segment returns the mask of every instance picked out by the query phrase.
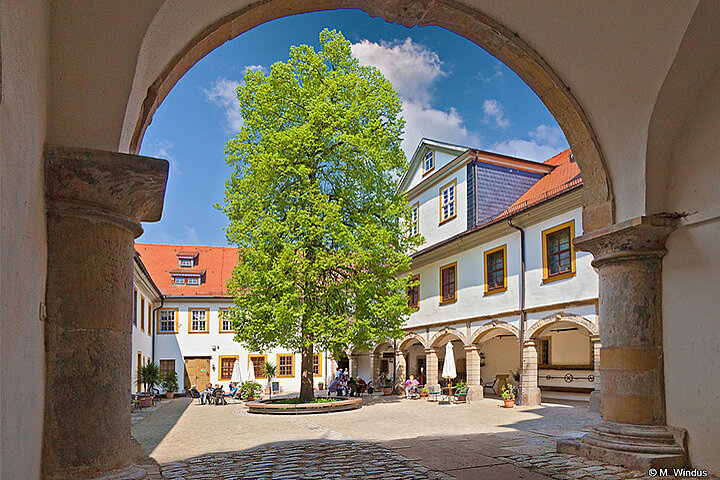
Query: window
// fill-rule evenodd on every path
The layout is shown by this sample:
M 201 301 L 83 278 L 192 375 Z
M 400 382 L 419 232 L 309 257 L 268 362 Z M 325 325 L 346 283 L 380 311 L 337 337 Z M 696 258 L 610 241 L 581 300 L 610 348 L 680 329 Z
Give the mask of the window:
M 234 366 L 236 360 L 238 360 L 238 356 L 220 356 L 219 359 L 220 361 L 219 378 L 220 381 L 225 380 L 231 380 Z
M 152 336 L 152 305 L 150 301 L 148 299 L 147 306 L 147 332 L 149 336 Z
M 141 316 L 140 324 L 140 328 L 144 333 L 145 327 L 145 301 L 144 296 L 140 295 L 141 300 L 140 304 Z
M 165 376 L 167 373 L 171 372 L 175 372 L 175 361 L 174 359 L 162 360 L 162 358 L 159 362 L 160 370 L 161 374 L 161 378 Z
M 423 174 L 426 174 L 433 170 L 435 165 L 435 154 L 434 150 L 430 150 L 423 156 Z
M 193 260 L 188 258 L 180 258 L 179 261 L 179 267 L 184 268 L 192 267 L 193 264 Z
M 419 234 L 419 202 L 411 207 L 410 227 L 408 231 L 408 237 L 412 237 Z
M 172 283 L 178 285 L 184 285 L 185 283 L 185 279 L 184 277 L 174 276 L 172 278 Z
M 187 285 L 199 285 L 200 281 L 199 277 L 188 277 L 186 281 Z
M 133 301 L 132 318 L 133 324 L 137 326 L 137 300 L 138 294 L 137 290 L 133 289 Z
M 456 261 L 454 263 L 441 267 L 440 271 L 441 283 L 441 298 L 440 305 L 456 302 Z
M 411 277 L 411 283 L 407 290 L 408 298 L 408 305 L 412 308 L 419 309 L 419 275 Z
M 177 309 L 162 309 L 158 311 L 158 321 L 157 332 L 158 334 L 177 333 Z
M 456 180 L 454 180 L 440 189 L 440 225 L 455 218 L 456 216 Z
M 208 315 L 209 309 L 189 309 L 190 322 L 189 323 L 189 333 L 208 333 Z
M 261 379 L 265 378 L 264 371 L 264 366 L 266 359 L 266 355 L 249 355 L 249 361 L 253 366 L 254 374 L 256 379 Z
M 322 372 L 321 365 L 321 354 L 314 354 L 313 357 L 313 366 L 312 368 L 314 377 L 320 377 Z
M 506 279 L 507 275 L 506 254 L 506 245 L 485 252 L 485 293 L 490 294 L 502 292 L 507 290 Z
M 294 377 L 294 354 L 277 354 L 278 378 Z
M 550 365 L 550 339 L 539 339 L 538 349 L 539 365 L 542 366 Z
M 218 310 L 219 322 L 219 333 L 234 333 L 234 330 L 232 326 L 232 322 L 230 317 L 228 308 L 222 308 Z
M 544 282 L 548 282 L 570 277 L 575 275 L 575 256 L 572 241 L 574 237 L 574 220 L 544 231 L 543 232 L 543 264 Z

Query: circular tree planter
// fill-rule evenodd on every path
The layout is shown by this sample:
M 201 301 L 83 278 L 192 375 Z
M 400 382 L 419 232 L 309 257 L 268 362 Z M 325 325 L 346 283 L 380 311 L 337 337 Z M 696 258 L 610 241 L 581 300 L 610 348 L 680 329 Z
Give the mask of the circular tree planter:
M 339 399 L 331 402 L 313 403 L 289 404 L 270 403 L 270 400 L 252 401 L 246 403 L 249 413 L 266 414 L 310 414 L 336 412 L 357 409 L 361 407 L 362 399 L 356 398 L 338 397 Z

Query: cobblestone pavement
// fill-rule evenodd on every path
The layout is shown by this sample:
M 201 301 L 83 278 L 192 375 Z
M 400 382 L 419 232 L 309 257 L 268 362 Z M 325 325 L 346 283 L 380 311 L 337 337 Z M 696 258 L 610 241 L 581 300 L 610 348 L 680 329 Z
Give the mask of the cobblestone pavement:
M 639 472 L 570 455 L 555 453 L 557 439 L 579 437 L 599 418 L 582 407 L 552 406 L 507 410 L 489 400 L 449 409 L 428 403 L 379 398 L 365 399 L 363 408 L 356 411 L 307 416 L 269 416 L 249 414 L 243 404 L 214 407 L 191 404 L 185 399 L 176 399 L 133 424 L 133 434 L 152 458 L 153 480 L 160 480 L 160 469 L 165 480 L 234 479 L 304 479 L 329 478 L 476 480 L 514 479 L 533 480 L 613 480 L 652 479 L 647 472 Z
M 426 468 L 409 461 L 399 454 L 375 444 L 367 442 L 347 441 L 311 440 L 307 441 L 282 442 L 242 451 L 207 455 L 179 462 L 167 463 L 161 466 L 162 473 L 167 480 L 213 479 L 224 480 L 339 479 L 353 479 L 351 478 L 394 480 L 415 480 L 435 478 Z

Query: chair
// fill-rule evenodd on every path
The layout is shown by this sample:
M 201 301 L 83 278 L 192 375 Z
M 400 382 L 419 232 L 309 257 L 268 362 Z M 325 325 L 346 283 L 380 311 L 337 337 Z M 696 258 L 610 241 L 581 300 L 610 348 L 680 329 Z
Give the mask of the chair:
M 223 388 L 218 388 L 214 389 L 213 394 L 214 405 L 227 404 L 226 400 L 224 398 L 224 393 L 222 389 Z
M 442 390 L 440 386 L 440 385 L 435 384 L 437 385 L 432 385 L 428 386 L 428 401 L 432 400 L 431 399 L 431 395 L 433 397 L 432 401 L 438 401 L 438 396 L 442 395 Z
M 483 391 L 488 388 L 492 389 L 493 393 L 497 394 L 495 388 L 498 381 L 498 379 L 497 377 L 491 382 L 482 383 L 482 380 L 481 382 L 483 386 Z
M 189 392 L 191 397 L 194 399 L 198 399 L 198 403 L 201 404 L 202 402 L 201 394 L 195 389 L 191 389 Z

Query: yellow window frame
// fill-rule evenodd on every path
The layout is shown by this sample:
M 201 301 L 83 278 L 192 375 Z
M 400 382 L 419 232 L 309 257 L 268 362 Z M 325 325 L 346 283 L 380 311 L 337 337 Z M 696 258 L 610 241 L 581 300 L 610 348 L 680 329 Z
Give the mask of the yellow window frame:
M 484 290 L 485 295 L 490 295 L 507 291 L 507 244 L 503 245 L 498 247 L 484 252 L 484 277 L 485 281 Z M 489 287 L 490 283 L 489 278 L 488 260 L 489 256 L 502 251 L 503 259 L 503 286 L 491 289 Z
M 157 311 L 156 322 L 156 334 L 178 334 L 178 324 L 179 326 L 178 317 L 179 313 L 178 308 L 162 308 Z M 160 327 L 161 317 L 161 312 L 165 311 L 175 311 L 174 319 L 175 317 L 174 327 L 174 331 L 162 331 Z
M 439 277 L 440 290 L 439 295 L 440 301 L 439 305 L 445 305 L 453 303 L 457 301 L 457 292 L 458 288 L 457 281 L 457 261 L 440 267 L 440 273 Z M 443 300 L 443 271 L 454 266 L 454 288 L 453 297 L 449 299 Z
M 218 381 L 226 381 L 231 380 L 232 374 L 232 368 L 229 377 L 222 377 L 222 367 L 223 359 L 233 359 L 233 366 L 235 361 L 239 360 L 239 356 L 235 355 L 222 355 L 224 356 L 219 356 L 218 361 Z
M 572 277 L 576 275 L 576 271 L 575 250 L 573 242 L 575 235 L 575 228 L 574 230 L 575 219 L 569 221 L 548 229 L 542 231 L 542 243 L 543 265 L 543 283 L 547 283 Z M 551 234 L 555 233 L 569 227 L 569 233 L 570 255 L 571 267 L 570 271 L 552 275 L 549 274 L 547 243 L 547 237 Z
M 208 334 L 209 332 L 210 312 L 210 308 L 188 308 L 188 334 Z M 206 311 L 205 324 L 205 330 L 192 330 L 192 311 Z
M 438 226 L 442 225 L 449 222 L 457 217 L 458 207 L 458 200 L 457 179 L 454 179 L 441 187 L 440 186 L 438 199 L 439 201 L 439 221 Z M 443 190 L 453 185 L 454 197 L 453 201 L 454 205 L 454 214 L 445 219 L 442 218 L 443 214 Z

